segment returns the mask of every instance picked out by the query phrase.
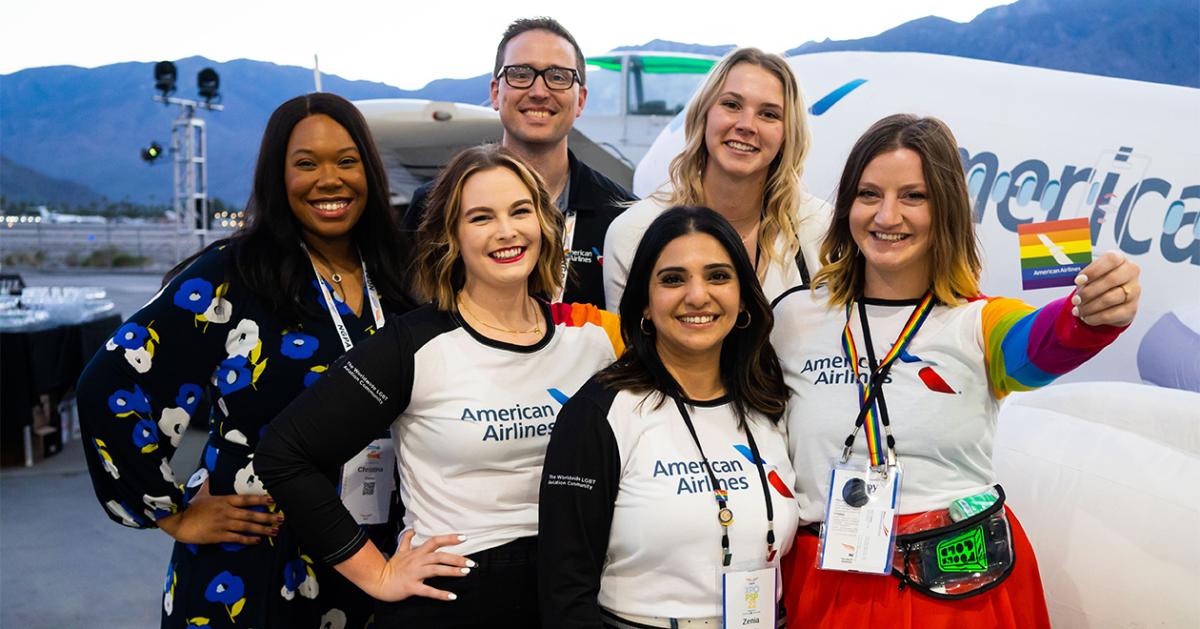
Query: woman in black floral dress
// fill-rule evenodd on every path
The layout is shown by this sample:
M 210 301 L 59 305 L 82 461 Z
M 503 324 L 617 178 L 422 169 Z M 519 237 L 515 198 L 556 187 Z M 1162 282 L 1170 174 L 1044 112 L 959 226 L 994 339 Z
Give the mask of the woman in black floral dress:
M 165 578 L 162 627 L 283 627 L 360 628 L 370 624 L 370 598 L 329 568 L 313 561 L 293 537 L 283 512 L 267 496 L 254 470 L 253 452 L 268 423 L 348 348 L 412 306 L 398 273 L 406 267 L 408 249 L 395 228 L 383 166 L 361 115 L 347 100 L 328 94 L 312 94 L 287 101 L 273 113 L 264 132 L 245 229 L 181 264 L 159 294 L 123 324 L 85 370 L 77 391 L 90 471 L 97 496 L 112 520 L 133 528 L 159 528 L 177 540 Z M 205 412 L 210 413 L 208 440 L 197 471 L 181 486 L 169 462 L 190 420 Z M 386 544 L 389 535 L 376 529 L 377 542 Z

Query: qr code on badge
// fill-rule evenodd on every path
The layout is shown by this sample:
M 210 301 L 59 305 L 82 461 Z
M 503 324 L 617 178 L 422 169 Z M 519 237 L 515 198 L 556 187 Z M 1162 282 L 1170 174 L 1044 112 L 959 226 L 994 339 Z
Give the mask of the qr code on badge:
M 366 496 L 370 496 L 374 494 L 375 490 L 375 481 L 365 482 L 363 484 L 362 495 Z

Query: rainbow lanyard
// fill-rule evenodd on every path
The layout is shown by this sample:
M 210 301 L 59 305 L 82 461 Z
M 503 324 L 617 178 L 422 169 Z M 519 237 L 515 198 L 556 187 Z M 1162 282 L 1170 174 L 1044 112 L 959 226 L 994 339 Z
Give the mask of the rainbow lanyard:
M 933 308 L 935 301 L 932 292 L 927 292 L 911 314 L 890 350 L 866 380 L 860 375 L 859 358 L 851 328 L 850 320 L 854 302 L 846 303 L 846 322 L 842 336 L 842 347 L 853 372 L 859 390 L 860 408 L 853 431 L 846 440 L 842 458 L 843 462 L 848 461 L 855 437 L 865 423 L 870 466 L 875 467 L 895 464 L 895 441 L 891 433 L 891 428 L 886 419 L 882 419 L 878 406 L 878 395 L 881 385 L 891 366 L 913 339 Z M 864 313 L 862 325 L 868 325 Z M 886 449 L 884 436 L 886 430 Z

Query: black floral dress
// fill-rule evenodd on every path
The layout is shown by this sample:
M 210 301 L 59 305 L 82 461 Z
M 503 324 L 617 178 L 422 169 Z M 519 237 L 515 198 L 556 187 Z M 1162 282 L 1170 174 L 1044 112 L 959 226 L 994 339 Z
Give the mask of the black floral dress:
M 88 464 L 96 493 L 111 519 L 132 528 L 153 528 L 157 519 L 182 510 L 207 478 L 212 495 L 266 494 L 253 467 L 253 452 L 269 421 L 316 379 L 344 352 L 314 275 L 308 295 L 324 313 L 287 328 L 228 271 L 232 245 L 206 252 L 121 326 L 85 369 L 78 386 L 78 402 Z M 372 623 L 372 600 L 330 568 L 317 562 L 300 547 L 285 520 L 278 535 L 255 544 L 175 544 L 164 582 L 162 627 L 270 627 L 338 629 L 367 627 Z M 190 420 L 201 413 L 210 413 L 210 432 L 198 467 L 185 484 L 178 484 L 169 463 Z M 376 331 L 365 294 L 361 316 L 357 316 L 342 302 L 335 303 L 354 342 Z M 393 530 L 383 524 L 370 531 L 384 549 L 394 543 Z

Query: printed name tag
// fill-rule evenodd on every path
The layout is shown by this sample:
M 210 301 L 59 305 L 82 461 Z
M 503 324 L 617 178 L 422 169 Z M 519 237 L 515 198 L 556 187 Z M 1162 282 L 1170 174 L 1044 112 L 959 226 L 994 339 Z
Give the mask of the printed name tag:
M 891 574 L 895 534 L 895 522 L 900 486 L 900 471 L 898 467 L 873 468 L 838 463 L 832 470 L 830 492 L 827 503 L 826 520 L 821 532 L 821 551 L 817 566 L 822 569 L 881 574 Z
M 394 477 L 395 453 L 392 446 L 392 441 L 390 437 L 376 439 L 343 465 L 339 493 L 344 505 L 359 524 L 379 524 L 387 521 L 394 487 Z
M 761 629 L 774 629 L 776 622 L 776 614 L 777 570 L 772 565 L 758 569 L 748 570 L 731 570 L 722 572 L 723 612 L 723 628 L 743 627 L 753 627 Z

